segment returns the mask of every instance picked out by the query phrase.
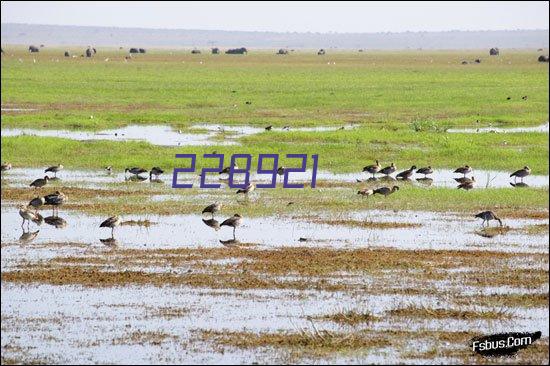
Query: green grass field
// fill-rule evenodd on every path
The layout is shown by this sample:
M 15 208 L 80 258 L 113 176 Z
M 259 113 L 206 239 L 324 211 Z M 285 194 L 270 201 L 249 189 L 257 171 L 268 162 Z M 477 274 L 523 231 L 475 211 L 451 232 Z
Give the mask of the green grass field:
M 160 165 L 170 169 L 178 165 L 174 153 L 202 153 L 215 151 L 227 153 L 316 153 L 320 155 L 320 169 L 338 172 L 353 172 L 376 159 L 387 162 L 394 161 L 402 168 L 413 164 L 449 168 L 467 164 L 480 168 L 512 171 L 527 164 L 532 167 L 534 174 L 548 174 L 548 135 L 533 133 L 498 134 L 454 134 L 442 132 L 448 127 L 533 126 L 548 121 L 548 65 L 536 61 L 536 51 L 504 51 L 500 57 L 490 57 L 483 51 L 336 52 L 321 56 L 303 50 L 283 57 L 266 51 L 253 51 L 248 55 L 192 55 L 187 51 L 154 50 L 125 62 L 123 50 L 102 50 L 92 59 L 62 57 L 63 49 L 46 49 L 38 54 L 29 54 L 21 48 L 5 48 L 6 54 L 2 56 L 2 107 L 38 108 L 32 112 L 2 112 L 2 127 L 19 127 L 97 130 L 132 124 L 166 124 L 183 129 L 194 123 L 215 123 L 255 126 L 340 126 L 352 123 L 358 127 L 347 131 L 278 133 L 274 131 L 242 138 L 243 146 L 192 146 L 173 148 L 154 146 L 143 143 L 117 143 L 102 141 L 83 143 L 55 138 L 23 137 L 2 137 L 2 161 L 9 161 L 18 166 L 39 166 L 56 163 L 61 159 L 70 167 L 97 168 L 106 165 L 122 168 L 131 165 Z M 461 65 L 462 60 L 470 61 L 469 65 Z M 481 57 L 481 64 L 471 62 Z

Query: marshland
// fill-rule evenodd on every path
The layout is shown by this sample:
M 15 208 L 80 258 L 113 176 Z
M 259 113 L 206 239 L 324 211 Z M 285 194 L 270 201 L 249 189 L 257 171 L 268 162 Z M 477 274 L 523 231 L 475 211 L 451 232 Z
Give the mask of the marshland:
M 274 50 L 251 49 L 246 55 L 191 53 L 191 49 L 151 49 L 130 58 L 126 49 L 99 47 L 94 57 L 79 57 L 83 49 L 46 47 L 35 54 L 20 46 L 3 46 L 1 84 L 2 164 L 12 164 L 1 175 L 2 363 L 254 363 L 389 363 L 548 363 L 548 241 L 549 237 L 548 64 L 536 61 L 540 51 L 503 49 L 499 56 L 489 56 L 488 50 L 444 51 L 327 51 L 325 55 L 303 49 L 277 56 Z M 289 174 L 292 182 L 305 184 L 303 189 L 284 189 L 279 175 L 276 187 L 237 195 L 224 174 L 210 173 L 206 181 L 221 184 L 219 189 L 199 189 L 200 168 L 217 166 L 202 154 L 225 154 L 224 167 L 232 154 L 252 154 L 252 171 L 256 171 L 258 154 L 279 154 L 279 166 L 296 167 L 301 163 L 285 154 L 319 154 L 317 185 L 311 189 L 312 160 L 308 158 L 306 173 Z M 487 359 L 473 353 L 467 343 L 475 336 L 510 331 L 540 332 L 543 338 L 509 359 Z M 45 204 L 37 209 L 45 222 L 22 222 L 18 206 L 59 190 L 67 199 L 56 208 Z M 172 189 L 172 171 L 187 164 L 175 154 L 197 154 L 197 171 L 178 175 L 179 181 L 195 185 L 189 189 Z M 470 165 L 476 184 L 469 190 L 458 189 L 456 168 Z M 395 180 L 396 174 L 414 166 L 434 168 L 428 176 L 414 172 L 409 180 Z M 387 177 L 362 170 L 378 160 L 381 168 L 396 164 L 396 171 Z M 131 167 L 163 168 L 160 177 L 124 172 Z M 490 209 L 503 222 L 490 221 L 487 228 L 474 215 Z M 33 180 L 54 174 L 46 168 L 63 165 L 41 189 L 28 186 Z M 399 186 L 391 195 L 360 195 L 357 191 Z M 236 213 L 243 217 L 239 227 L 219 225 Z M 117 215 L 121 224 L 112 228 L 99 227 L 106 218 Z M 207 205 L 221 203 L 217 213 L 201 213 Z M 529 166 L 529 175 L 511 178 L 510 174 Z M 264 182 L 271 178 L 252 173 L 251 182 Z

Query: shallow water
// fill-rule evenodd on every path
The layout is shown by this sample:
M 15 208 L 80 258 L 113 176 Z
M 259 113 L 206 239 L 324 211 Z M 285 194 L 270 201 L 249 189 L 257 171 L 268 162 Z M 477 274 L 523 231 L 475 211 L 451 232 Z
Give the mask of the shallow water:
M 549 133 L 549 123 L 547 122 L 539 126 L 529 127 L 514 127 L 504 128 L 494 127 L 472 128 L 468 128 L 450 129 L 446 132 L 455 133 L 515 133 L 530 132 Z

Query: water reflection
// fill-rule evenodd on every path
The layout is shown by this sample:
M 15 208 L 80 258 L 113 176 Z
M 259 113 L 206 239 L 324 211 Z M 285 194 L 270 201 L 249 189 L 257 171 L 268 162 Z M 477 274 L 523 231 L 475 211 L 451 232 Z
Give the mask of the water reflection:
M 125 181 L 138 182 L 142 182 L 148 179 L 149 178 L 141 176 L 139 175 L 133 175 L 129 177 L 125 177 Z
M 53 226 L 58 229 L 61 229 L 67 227 L 68 224 L 66 220 L 58 216 L 49 216 L 43 219 L 45 220 L 46 224 Z
M 107 246 L 111 247 L 118 246 L 118 241 L 113 237 L 108 237 L 110 238 L 100 239 L 99 239 L 101 243 Z
M 521 182 L 516 183 L 510 182 L 510 184 L 512 187 L 519 188 L 526 188 L 530 186 L 527 183 Z
M 237 246 L 241 244 L 241 242 L 239 240 L 235 239 L 230 239 L 228 240 L 219 240 L 219 241 L 222 245 L 230 247 L 235 246 Z
M 217 231 L 218 230 L 220 229 L 220 225 L 219 221 L 218 221 L 214 219 L 202 219 L 203 223 Z
M 26 231 L 23 229 L 22 235 L 19 237 L 19 241 L 22 243 L 27 243 L 33 241 L 37 236 L 39 232 L 39 230 L 38 230 L 34 232 Z
M 431 178 L 426 177 L 424 178 L 418 178 L 415 180 L 421 184 L 428 186 L 431 186 L 433 182 L 433 179 Z

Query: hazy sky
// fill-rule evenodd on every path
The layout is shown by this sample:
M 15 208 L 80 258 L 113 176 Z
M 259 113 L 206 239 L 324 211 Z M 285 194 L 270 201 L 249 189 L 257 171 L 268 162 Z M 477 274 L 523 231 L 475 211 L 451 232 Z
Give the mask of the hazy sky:
M 55 2 L 25 2 L 1 1 L 1 23 L 19 23 L 157 28 L 223 30 L 321 32 L 383 32 L 459 30 L 549 29 L 549 6 L 547 1 L 477 2 L 360 2 L 206 2 Z

